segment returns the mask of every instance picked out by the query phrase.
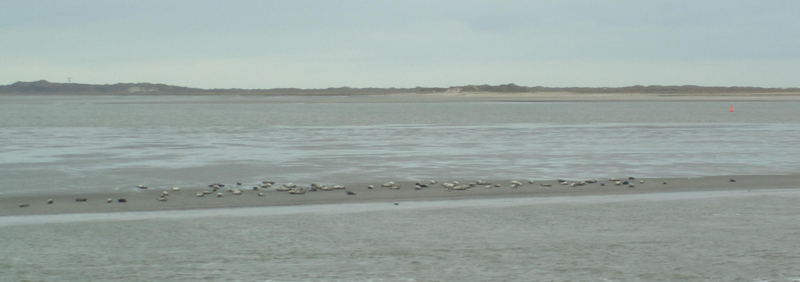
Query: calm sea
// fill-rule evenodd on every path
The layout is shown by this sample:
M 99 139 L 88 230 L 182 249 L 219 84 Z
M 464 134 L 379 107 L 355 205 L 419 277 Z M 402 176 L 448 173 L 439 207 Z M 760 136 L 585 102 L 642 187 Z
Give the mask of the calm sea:
M 115 96 L 0 96 L 0 193 L 7 194 L 64 191 L 82 192 L 127 189 L 139 184 L 155 186 L 200 186 L 210 183 L 255 182 L 267 179 L 300 183 L 320 182 L 339 183 L 440 178 L 535 179 L 580 178 L 636 175 L 673 177 L 736 174 L 783 174 L 800 172 L 800 102 L 735 102 L 736 112 L 728 112 L 729 102 L 449 102 L 429 103 L 372 101 L 368 103 L 351 102 L 344 96 L 334 102 L 318 103 L 313 97 Z
M 200 185 L 212 182 L 273 180 L 301 182 L 322 181 L 338 182 L 428 178 L 537 178 L 625 176 L 692 176 L 730 174 L 783 174 L 800 172 L 800 102 L 737 102 L 734 114 L 726 102 L 637 102 L 477 103 L 349 102 L 342 96 L 337 103 L 318 103 L 310 98 L 260 97 L 4 97 L 0 97 L 0 192 L 8 194 L 129 189 L 134 185 Z M 800 223 L 800 190 L 779 190 L 695 192 L 610 196 L 593 196 L 417 202 L 316 205 L 204 210 L 29 216 L 0 216 L 0 281 L 800 281 Z

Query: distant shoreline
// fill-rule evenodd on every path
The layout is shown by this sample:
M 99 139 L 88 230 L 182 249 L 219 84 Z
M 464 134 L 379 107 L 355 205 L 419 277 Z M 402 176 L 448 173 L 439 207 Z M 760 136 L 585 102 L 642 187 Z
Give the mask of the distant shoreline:
M 302 99 L 302 102 L 337 103 L 387 103 L 420 102 L 424 103 L 449 102 L 585 102 L 662 101 L 764 101 L 800 101 L 800 92 L 772 93 L 676 93 L 668 94 L 638 93 L 581 93 L 559 92 L 524 93 L 469 92 L 463 93 L 424 93 L 364 94 L 294 94 L 290 95 L 270 94 L 218 94 L 210 93 L 190 94 L 162 93 L 156 94 L 132 93 L 0 93 L 0 97 L 155 97 L 247 97 L 255 99 L 284 97 Z M 291 101 L 274 101 L 278 102 L 293 102 Z
M 688 85 L 672 86 L 653 85 L 649 86 L 640 85 L 620 87 L 565 87 L 521 86 L 514 84 L 490 85 L 472 85 L 441 87 L 385 88 L 369 87 L 365 88 L 337 87 L 318 89 L 284 88 L 258 89 L 204 89 L 152 83 L 83 84 L 77 83 L 57 83 L 41 80 L 30 82 L 18 82 L 7 85 L 0 85 L 0 95 L 69 96 L 128 96 L 132 95 L 159 96 L 183 95 L 190 96 L 268 96 L 321 97 L 343 96 L 350 97 L 368 97 L 398 96 L 414 98 L 427 98 L 457 100 L 488 100 L 493 99 L 535 101 L 564 100 L 684 100 L 714 100 L 725 99 L 748 100 L 800 100 L 800 88 L 725 87 Z

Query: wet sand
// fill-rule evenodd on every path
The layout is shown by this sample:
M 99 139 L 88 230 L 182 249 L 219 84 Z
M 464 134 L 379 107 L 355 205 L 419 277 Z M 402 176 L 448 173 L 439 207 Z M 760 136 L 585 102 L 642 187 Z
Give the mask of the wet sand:
M 347 203 L 384 202 L 389 205 L 412 201 L 470 199 L 592 195 L 622 195 L 626 194 L 676 192 L 800 188 L 800 175 L 739 175 L 695 178 L 637 178 L 630 180 L 626 177 L 620 177 L 620 181 L 628 181 L 630 185 L 618 185 L 607 179 L 597 179 L 596 183 L 579 184 L 587 179 L 571 179 L 561 183 L 557 180 L 537 181 L 531 183 L 525 179 L 516 179 L 523 185 L 513 188 L 510 180 L 485 180 L 493 185 L 477 185 L 465 190 L 447 189 L 440 184 L 452 181 L 439 179 L 437 184 L 429 184 L 429 180 L 420 180 L 419 183 L 428 184 L 426 188 L 415 189 L 415 182 L 397 182 L 399 189 L 384 188 L 381 183 L 361 183 L 345 184 L 345 189 L 326 191 L 311 191 L 298 195 L 276 190 L 282 183 L 276 183 L 272 188 L 253 190 L 254 183 L 243 183 L 242 187 L 227 183 L 225 187 L 202 197 L 197 196 L 197 192 L 210 191 L 208 187 L 183 187 L 178 191 L 174 191 L 168 186 L 139 189 L 132 186 L 129 190 L 105 193 L 93 193 L 46 195 L 17 195 L 0 197 L 0 216 L 17 215 L 83 213 L 201 209 Z M 460 184 L 474 183 L 479 180 L 459 179 Z M 241 189 L 241 195 L 235 195 L 227 189 Z M 164 202 L 159 200 L 164 190 L 169 193 Z M 75 198 L 85 198 L 86 202 L 78 202 Z M 53 200 L 52 204 L 47 203 L 49 199 Z M 307 187 L 308 183 L 300 183 Z M 322 183 L 332 185 L 337 183 Z M 369 189 L 369 184 L 375 188 Z M 125 202 L 118 201 L 125 198 Z

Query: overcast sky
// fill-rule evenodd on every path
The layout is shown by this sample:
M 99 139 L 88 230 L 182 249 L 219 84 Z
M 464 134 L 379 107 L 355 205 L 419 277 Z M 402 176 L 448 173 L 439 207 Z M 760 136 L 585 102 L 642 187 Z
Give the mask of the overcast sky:
M 739 1 L 735 0 L 683 1 L 627 0 L 477 1 L 455 0 L 433 1 L 252 1 L 155 0 L 111 1 L 106 0 L 34 1 L 1 0 L 0 5 L 0 84 L 43 79 L 58 82 L 72 81 L 86 83 L 151 82 L 208 88 L 263 88 L 286 87 L 316 88 L 342 86 L 367 87 L 399 87 L 513 83 L 529 86 L 613 86 L 665 84 L 678 85 L 687 84 L 733 86 L 800 87 L 800 1 Z

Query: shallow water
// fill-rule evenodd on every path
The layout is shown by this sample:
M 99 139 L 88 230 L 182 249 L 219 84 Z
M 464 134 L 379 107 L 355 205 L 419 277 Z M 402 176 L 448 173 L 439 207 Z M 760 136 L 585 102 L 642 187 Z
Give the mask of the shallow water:
M 736 102 L 737 112 L 728 113 L 728 102 L 449 102 L 445 103 L 361 102 L 316 103 L 309 97 L 118 96 L 112 97 L 90 96 L 1 96 L 0 107 L 0 193 L 42 193 L 56 190 L 78 192 L 128 189 L 137 184 L 156 186 L 180 185 L 189 186 L 221 182 L 254 182 L 266 179 L 304 183 L 317 182 L 339 183 L 438 178 L 544 179 L 625 176 L 677 177 L 734 174 L 787 174 L 800 172 L 800 125 L 799 102 Z
M 232 281 L 632 281 L 800 281 L 800 205 L 800 192 L 793 190 L 776 190 L 693 192 L 632 195 L 420 202 L 351 204 L 184 211 L 82 215 L 0 217 L 0 236 L 7 243 L 0 245 L 0 279 L 68 281 Z
M 134 185 L 199 185 L 215 182 L 272 180 L 301 182 L 322 181 L 338 182 L 425 178 L 530 178 L 541 179 L 616 176 L 695 176 L 729 174 L 783 174 L 800 172 L 800 119 L 798 102 L 736 102 L 737 111 L 729 114 L 727 102 L 391 103 L 315 103 L 307 97 L 106 97 L 90 96 L 50 97 L 0 96 L 0 193 L 44 193 L 56 190 L 78 192 L 129 189 Z M 99 281 L 267 281 L 567 281 L 800 281 L 800 211 L 798 190 L 756 190 L 628 195 L 418 202 L 349 204 L 183 211 L 0 217 L 0 280 Z

